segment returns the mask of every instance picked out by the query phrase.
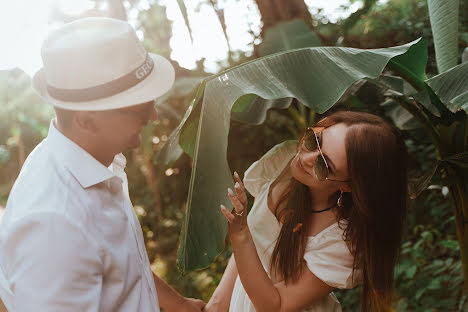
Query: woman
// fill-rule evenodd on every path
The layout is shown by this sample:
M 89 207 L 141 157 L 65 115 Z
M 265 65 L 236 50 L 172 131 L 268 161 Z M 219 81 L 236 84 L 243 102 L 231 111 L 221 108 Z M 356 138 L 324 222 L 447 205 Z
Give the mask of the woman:
M 332 292 L 334 288 L 351 288 L 362 283 L 362 311 L 387 311 L 391 309 L 394 268 L 399 251 L 406 208 L 407 169 L 406 164 L 407 151 L 404 142 L 396 130 L 378 116 L 365 113 L 342 111 L 333 114 L 319 121 L 315 127 L 310 127 L 299 142 L 289 141 L 277 145 L 247 170 L 244 177 L 245 189 L 238 175 L 234 174 L 236 195 L 230 188 L 227 192 L 234 207 L 232 213 L 221 204 L 221 210 L 229 222 L 229 232 L 233 253 L 220 284 L 206 307 L 205 311 L 255 311 L 341 311 L 340 304 Z M 247 201 L 245 188 L 256 198 L 248 218 L 246 213 Z

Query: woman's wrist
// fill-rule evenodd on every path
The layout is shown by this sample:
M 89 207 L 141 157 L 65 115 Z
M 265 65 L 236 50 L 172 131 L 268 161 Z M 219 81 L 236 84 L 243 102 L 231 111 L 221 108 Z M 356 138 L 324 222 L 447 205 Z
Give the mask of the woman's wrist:
M 248 227 L 246 226 L 245 225 L 245 229 L 241 231 L 234 233 L 236 234 L 232 233 L 230 235 L 230 240 L 233 247 L 236 246 L 247 244 L 252 240 L 250 232 Z

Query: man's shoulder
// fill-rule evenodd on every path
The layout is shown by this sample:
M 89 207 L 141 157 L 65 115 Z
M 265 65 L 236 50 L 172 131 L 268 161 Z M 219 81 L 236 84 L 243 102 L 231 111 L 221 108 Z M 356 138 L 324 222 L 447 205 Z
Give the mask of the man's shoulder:
M 59 163 L 47 144 L 44 140 L 32 151 L 26 159 L 14 184 L 9 197 L 13 197 L 24 198 L 26 194 L 30 197 L 36 194 L 40 194 L 45 191 L 50 192 L 55 192 L 61 181 L 64 181 L 69 175 L 68 171 Z
M 15 186 L 21 183 L 26 183 L 29 181 L 40 180 L 44 177 L 43 173 L 49 171 L 55 167 L 53 154 L 45 140 L 44 140 L 36 146 L 27 157 L 24 162 L 21 169 L 19 174 L 15 182 Z
M 5 212 L 4 218 L 13 220 L 37 211 L 50 212 L 59 212 L 64 210 L 74 198 L 78 198 L 82 189 L 78 183 L 64 165 L 60 163 L 47 147 L 46 145 L 41 143 L 28 157 L 9 195 Z

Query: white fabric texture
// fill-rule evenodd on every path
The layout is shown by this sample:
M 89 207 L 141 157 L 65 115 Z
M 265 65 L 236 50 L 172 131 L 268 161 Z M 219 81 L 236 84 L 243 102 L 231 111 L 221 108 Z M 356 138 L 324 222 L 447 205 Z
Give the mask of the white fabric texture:
M 124 171 L 126 160 L 122 154 L 117 155 L 108 169 L 57 130 L 52 120 L 47 138 L 36 147 L 27 159 L 10 194 L 0 228 L 0 295 L 9 312 L 38 311 L 59 311 L 63 312 L 94 311 L 159 311 L 159 305 L 141 229 L 128 195 L 127 177 Z
M 251 165 L 245 173 L 244 178 L 244 184 L 247 190 L 256 198 L 248 217 L 248 223 L 256 248 L 259 257 L 267 273 L 274 283 L 279 282 L 275 280 L 270 271 L 270 259 L 281 229 L 281 225 L 268 207 L 267 202 L 269 187 L 293 157 L 296 152 L 297 141 L 287 141 L 275 146 L 260 159 Z M 352 288 L 357 285 L 352 283 L 352 272 L 353 258 L 342 238 L 343 230 L 339 227 L 338 223 L 334 223 L 315 236 L 309 236 L 304 257 L 308 268 L 316 276 L 328 285 L 337 288 Z M 230 312 L 255 312 L 254 307 L 243 287 L 241 280 L 237 276 L 230 304 Z M 339 302 L 333 292 L 312 306 L 302 311 L 313 312 L 337 312 L 342 311 Z

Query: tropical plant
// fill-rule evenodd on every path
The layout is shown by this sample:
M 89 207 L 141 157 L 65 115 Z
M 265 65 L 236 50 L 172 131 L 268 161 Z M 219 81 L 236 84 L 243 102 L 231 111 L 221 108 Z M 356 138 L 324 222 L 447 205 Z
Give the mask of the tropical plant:
M 52 107 L 43 102 L 33 91 L 30 87 L 31 81 L 30 77 L 20 69 L 16 68 L 11 70 L 1 70 L 0 73 L 0 177 L 0 206 L 5 202 L 14 181 L 21 167 L 27 156 L 38 143 L 46 136 L 50 120 L 53 115 Z
M 451 196 L 465 280 L 468 279 L 468 167 L 467 161 L 468 135 L 468 63 L 458 64 L 458 39 L 456 26 L 458 19 L 458 0 L 443 1 L 429 1 L 429 9 L 440 74 L 428 79 L 425 73 L 427 58 L 427 46 L 423 38 L 402 46 L 369 50 L 335 47 L 321 47 L 305 48 L 282 52 L 254 60 L 207 78 L 201 83 L 196 97 L 179 126 L 173 133 L 160 157 L 167 162 L 171 159 L 170 152 L 180 144 L 184 151 L 193 157 L 193 168 L 190 183 L 185 223 L 181 233 L 178 263 L 181 271 L 186 272 L 208 266 L 224 247 L 227 225 L 218 208 L 219 203 L 229 203 L 225 190 L 232 185 L 231 172 L 226 161 L 227 139 L 230 118 L 246 122 L 256 123 L 263 122 L 266 110 L 275 107 L 288 108 L 293 98 L 316 113 L 323 113 L 330 109 L 352 84 L 361 79 L 367 79 L 389 89 L 388 97 L 409 112 L 429 134 L 433 142 L 436 164 L 418 180 L 411 184 L 410 195 L 414 197 L 427 187 L 433 175 L 437 174 L 448 188 Z

